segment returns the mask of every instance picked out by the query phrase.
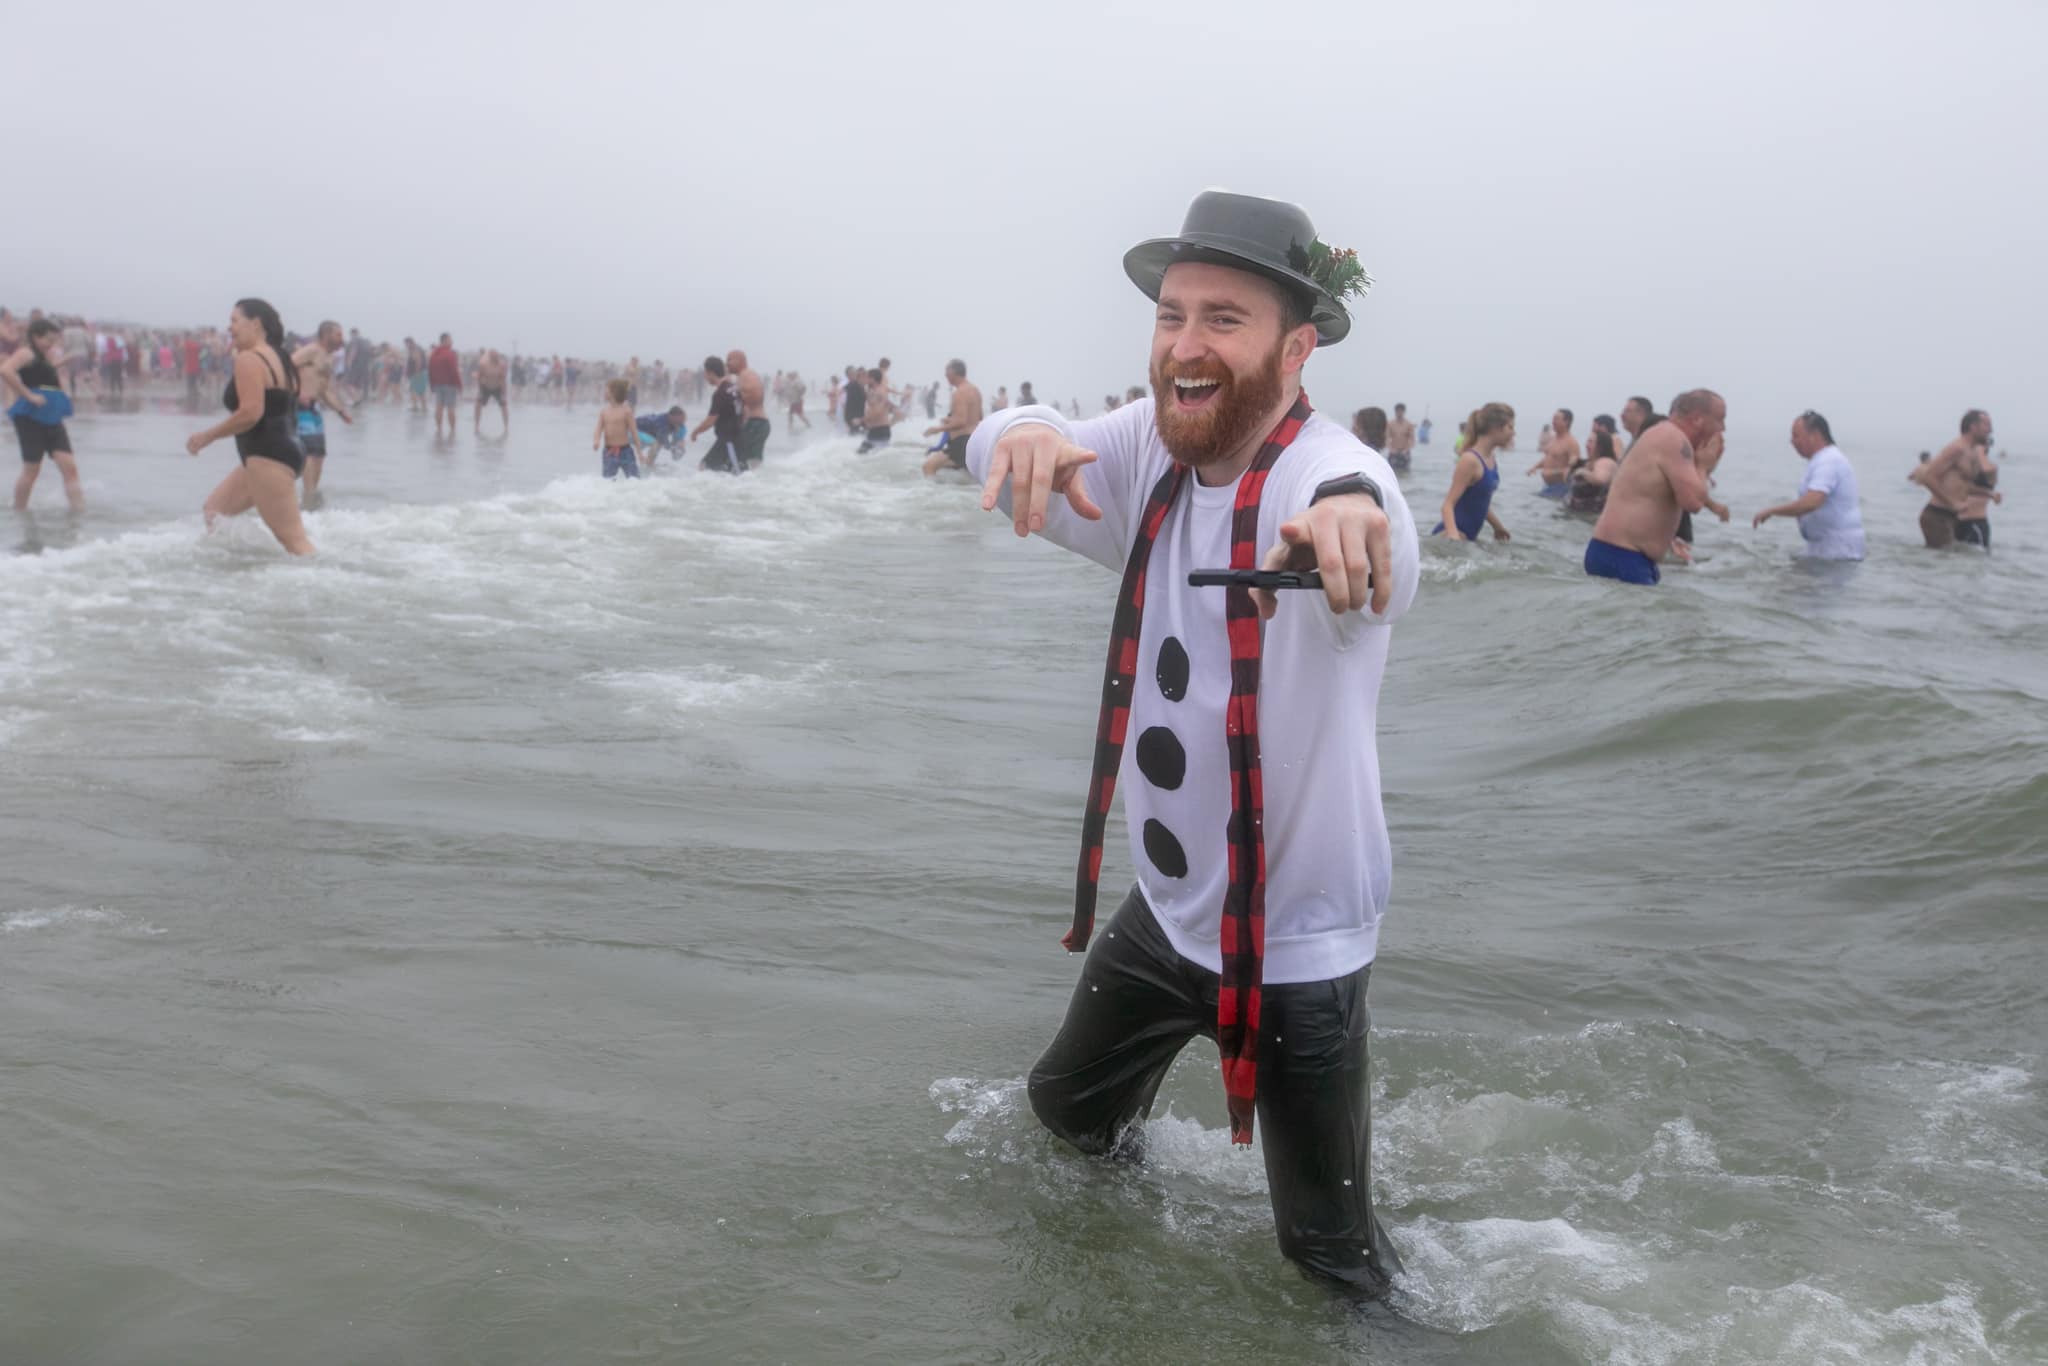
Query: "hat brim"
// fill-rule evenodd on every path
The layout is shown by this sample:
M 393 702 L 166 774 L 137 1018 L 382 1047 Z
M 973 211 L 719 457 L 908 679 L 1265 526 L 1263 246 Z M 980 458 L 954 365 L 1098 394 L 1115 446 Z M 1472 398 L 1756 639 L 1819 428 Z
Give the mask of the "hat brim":
M 1196 234 L 1144 241 L 1126 252 L 1123 263 L 1127 276 L 1149 299 L 1158 300 L 1166 270 L 1174 264 L 1194 262 L 1219 265 L 1258 275 L 1307 296 L 1310 306 L 1310 321 L 1316 326 L 1318 345 L 1332 345 L 1345 339 L 1351 327 L 1351 318 L 1342 303 L 1307 276 L 1248 255 L 1229 244 Z

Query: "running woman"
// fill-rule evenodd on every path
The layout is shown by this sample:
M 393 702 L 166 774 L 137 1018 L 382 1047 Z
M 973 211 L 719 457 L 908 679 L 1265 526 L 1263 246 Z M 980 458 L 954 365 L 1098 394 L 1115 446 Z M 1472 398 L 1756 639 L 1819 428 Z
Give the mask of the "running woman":
M 287 351 L 281 319 L 273 306 L 259 298 L 238 300 L 231 311 L 228 329 L 234 351 L 233 374 L 222 395 L 227 418 L 187 439 L 187 450 L 194 457 L 219 438 L 233 435 L 241 463 L 211 493 L 202 507 L 209 530 L 219 518 L 237 516 L 253 506 L 284 549 L 294 556 L 312 555 L 314 547 L 303 527 L 295 483 L 304 466 L 304 456 L 295 439 L 297 374 Z

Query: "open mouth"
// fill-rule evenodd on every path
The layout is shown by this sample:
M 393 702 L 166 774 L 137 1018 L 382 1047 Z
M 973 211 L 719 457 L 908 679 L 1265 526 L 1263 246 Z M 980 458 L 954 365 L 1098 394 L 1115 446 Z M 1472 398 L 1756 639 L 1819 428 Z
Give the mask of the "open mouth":
M 1176 377 L 1173 381 L 1176 408 L 1185 412 L 1199 411 L 1209 405 L 1220 392 L 1220 380 L 1213 378 L 1198 378 Z

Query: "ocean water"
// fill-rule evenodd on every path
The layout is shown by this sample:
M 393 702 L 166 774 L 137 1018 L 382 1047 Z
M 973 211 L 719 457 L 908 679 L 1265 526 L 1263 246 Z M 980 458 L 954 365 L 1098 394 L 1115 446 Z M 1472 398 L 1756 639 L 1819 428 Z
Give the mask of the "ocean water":
M 74 422 L 91 508 L 74 521 L 47 475 L 34 520 L 6 524 L 0 581 L 0 1361 L 30 1363 L 777 1361 L 2029 1362 L 2048 1359 L 2048 692 L 2040 595 L 2048 519 L 2024 461 L 2007 465 L 1996 555 L 1924 552 L 1905 471 L 1922 438 L 1845 444 L 1861 474 L 1872 558 L 1858 567 L 1794 566 L 1790 525 L 1748 529 L 1749 510 L 1790 496 L 1800 470 L 1775 421 L 1737 422 L 1721 480 L 1737 522 L 1701 525 L 1702 562 L 1648 593 L 1583 578 L 1584 534 L 1503 461 L 1509 545 L 1428 546 L 1418 606 L 1397 631 L 1380 721 L 1396 887 L 1373 983 L 1377 1197 L 1410 1272 L 1387 1306 L 1337 1303 L 1278 1258 L 1257 1154 L 1228 1145 L 1212 1050 L 1196 1043 L 1168 1079 L 1144 1167 L 1108 1168 L 1060 1148 L 1030 1118 L 1021 1078 L 1055 1028 L 1076 967 L 1060 950 L 1114 579 L 979 514 L 962 480 L 922 481 L 913 443 L 861 459 L 847 437 L 778 438 L 760 475 L 600 481 L 585 412 L 519 409 L 510 441 L 433 443 L 426 420 L 384 410 L 334 432 L 315 563 L 287 563 L 253 517 L 204 537 L 195 509 L 232 456 L 182 454 L 191 419 L 156 410 Z M 1424 448 L 1406 490 L 1427 526 L 1447 482 L 1447 449 Z

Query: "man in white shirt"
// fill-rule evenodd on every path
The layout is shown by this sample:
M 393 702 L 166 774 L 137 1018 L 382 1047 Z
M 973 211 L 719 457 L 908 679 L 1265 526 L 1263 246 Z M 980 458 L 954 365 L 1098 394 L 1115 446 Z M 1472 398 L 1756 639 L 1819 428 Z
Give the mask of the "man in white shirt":
M 1795 500 L 1759 511 L 1752 520 L 1755 528 L 1773 517 L 1794 516 L 1806 545 L 1805 557 L 1816 559 L 1863 560 L 1865 544 L 1856 474 L 1846 456 L 1834 443 L 1827 419 L 1810 409 L 1792 422 L 1791 445 L 1807 463 Z
M 1173 1058 L 1197 1033 L 1219 1042 L 1233 1140 L 1248 1143 L 1257 1120 L 1282 1252 L 1307 1272 L 1363 1295 L 1383 1292 L 1400 1263 L 1371 1208 L 1366 986 L 1390 884 L 1390 850 L 1381 802 L 1373 720 L 1393 622 L 1413 600 L 1420 558 L 1414 524 L 1386 460 L 1310 408 L 1300 382 L 1309 355 L 1349 332 L 1345 298 L 1369 284 L 1354 255 L 1325 247 L 1298 206 L 1211 191 L 1196 198 L 1180 236 L 1143 243 L 1125 256 L 1125 271 L 1156 304 L 1148 397 L 1083 423 L 1036 405 L 990 415 L 969 441 L 969 471 L 984 484 L 983 509 L 1003 508 L 1020 536 L 1034 532 L 1122 574 L 1089 793 L 1070 949 L 1089 951 L 1059 1034 L 1031 1072 L 1028 1094 L 1042 1123 L 1085 1153 L 1136 1153 L 1144 1117 Z M 1124 797 L 1137 884 L 1090 947 L 1105 820 L 1125 757 L 1133 760 Z M 1321 592 L 1190 585 L 1191 572 L 1319 572 Z

